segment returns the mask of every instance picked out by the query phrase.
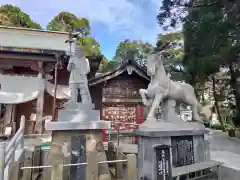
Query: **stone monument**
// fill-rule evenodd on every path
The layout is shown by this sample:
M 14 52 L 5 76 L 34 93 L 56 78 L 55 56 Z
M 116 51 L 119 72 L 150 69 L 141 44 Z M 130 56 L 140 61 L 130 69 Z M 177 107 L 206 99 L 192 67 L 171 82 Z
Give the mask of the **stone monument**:
M 141 124 L 137 130 L 137 135 L 139 136 L 138 153 L 138 179 L 143 179 L 150 180 L 154 179 L 161 180 L 171 180 L 171 171 L 172 167 L 178 167 L 204 161 L 209 159 L 209 150 L 203 135 L 207 132 L 203 124 L 202 124 L 197 111 L 200 110 L 200 105 L 197 100 L 192 86 L 188 84 L 176 82 L 172 81 L 165 71 L 162 62 L 162 54 L 152 54 L 147 61 L 147 72 L 151 79 L 148 89 L 140 89 L 139 91 L 142 97 L 144 104 L 150 108 L 146 121 L 142 124 Z M 180 119 L 176 112 L 176 100 L 181 100 L 192 106 L 193 116 L 193 122 L 189 123 Z M 162 118 L 160 121 L 156 121 L 155 111 L 161 104 L 163 110 L 162 114 Z
M 84 57 L 84 53 L 82 48 L 76 47 L 76 37 L 68 41 L 70 45 L 70 52 L 68 52 L 70 58 L 67 69 L 70 73 L 69 85 L 71 90 L 71 97 L 62 110 L 59 110 L 59 116 L 57 121 L 47 122 L 45 125 L 46 130 L 52 131 L 52 146 L 50 151 L 50 155 L 48 163 L 50 164 L 56 159 L 53 159 L 55 151 L 53 149 L 54 144 L 60 145 L 64 156 L 64 164 L 68 164 L 85 163 L 87 160 L 87 154 L 92 151 L 97 151 L 99 155 L 99 161 L 103 161 L 106 160 L 106 156 L 102 139 L 102 129 L 106 129 L 110 128 L 109 124 L 100 120 L 100 114 L 99 110 L 94 110 L 88 86 L 87 74 L 91 71 L 90 70 L 88 59 Z M 68 167 L 64 167 L 64 180 L 85 180 L 85 166 L 72 166 Z M 110 179 L 109 169 L 107 163 L 99 164 L 99 178 Z M 49 180 L 49 172 L 45 172 L 44 179 Z

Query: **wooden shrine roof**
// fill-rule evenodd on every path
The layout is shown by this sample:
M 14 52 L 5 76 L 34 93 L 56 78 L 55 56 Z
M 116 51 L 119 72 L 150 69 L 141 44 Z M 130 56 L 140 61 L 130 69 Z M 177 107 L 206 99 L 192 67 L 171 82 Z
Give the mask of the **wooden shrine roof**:
M 148 76 L 146 71 L 145 68 L 144 68 L 139 65 L 133 60 L 127 60 L 122 63 L 117 67 L 111 71 L 97 75 L 89 80 L 89 85 L 95 85 L 100 83 L 111 79 L 118 76 L 124 72 L 127 71 L 129 75 L 131 75 L 133 71 L 141 77 L 147 80 L 148 81 L 150 81 L 150 77 Z
M 0 57 L 1 63 L 7 62 L 7 64 L 14 64 L 11 60 L 29 61 L 39 60 L 44 61 L 53 62 L 57 61 L 56 54 L 60 55 L 62 60 L 68 61 L 69 57 L 66 54 L 67 51 L 69 51 L 69 45 L 65 42 L 68 38 L 68 32 L 62 32 L 42 30 L 25 28 L 18 27 L 14 27 L 0 26 Z M 90 66 L 91 70 L 89 77 L 93 77 L 98 69 L 103 56 L 90 56 L 86 58 L 88 58 L 90 62 Z
M 18 27 L 14 27 L 0 26 L 0 50 L 7 51 L 23 52 L 44 53 L 44 51 L 64 51 L 62 52 L 68 51 L 68 44 L 64 42 L 68 39 L 68 33 L 64 32 L 58 32 L 42 30 L 23 28 Z

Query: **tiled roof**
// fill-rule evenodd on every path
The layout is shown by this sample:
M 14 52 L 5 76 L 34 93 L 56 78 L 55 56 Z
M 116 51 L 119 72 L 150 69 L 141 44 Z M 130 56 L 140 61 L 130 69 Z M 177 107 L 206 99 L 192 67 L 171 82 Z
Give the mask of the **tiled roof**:
M 36 49 L 49 50 L 64 51 L 68 51 L 68 44 L 64 42 L 68 39 L 68 33 L 60 32 L 56 32 L 40 30 L 22 28 L 8 27 L 4 26 L 0 26 L 0 47 L 4 47 L 25 48 L 29 48 Z

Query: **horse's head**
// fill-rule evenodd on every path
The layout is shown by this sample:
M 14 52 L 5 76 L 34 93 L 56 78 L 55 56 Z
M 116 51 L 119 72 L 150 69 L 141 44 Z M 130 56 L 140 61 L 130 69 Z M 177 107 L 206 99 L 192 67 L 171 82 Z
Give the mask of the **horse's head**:
M 162 59 L 163 57 L 161 53 L 154 53 L 156 54 L 152 54 L 148 57 L 147 62 L 147 73 L 149 76 L 153 76 L 156 72 L 156 69 L 159 68 L 160 65 L 162 65 Z

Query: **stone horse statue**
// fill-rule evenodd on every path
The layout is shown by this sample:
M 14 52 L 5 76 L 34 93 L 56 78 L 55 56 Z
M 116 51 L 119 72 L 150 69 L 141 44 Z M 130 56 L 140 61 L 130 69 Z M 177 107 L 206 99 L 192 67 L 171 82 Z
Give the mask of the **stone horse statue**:
M 163 57 L 161 53 L 157 53 L 149 56 L 147 60 L 147 74 L 151 77 L 151 81 L 149 84 L 147 89 L 140 89 L 139 92 L 142 98 L 143 102 L 143 104 L 149 107 L 150 107 L 150 109 L 146 120 L 154 120 L 156 119 L 155 114 L 156 108 L 159 107 L 160 103 L 166 98 L 172 99 L 178 101 L 178 100 L 182 101 L 187 104 L 189 104 L 192 108 L 193 121 L 201 121 L 198 111 L 202 108 L 196 97 L 194 90 L 194 88 L 190 85 L 186 83 L 176 82 L 171 80 L 170 77 L 165 71 L 162 60 L 163 60 Z

